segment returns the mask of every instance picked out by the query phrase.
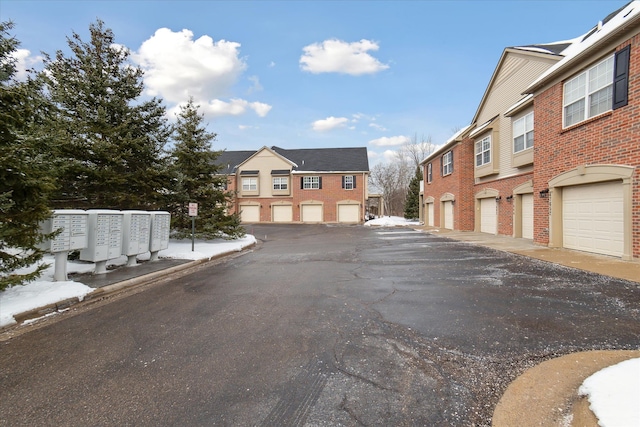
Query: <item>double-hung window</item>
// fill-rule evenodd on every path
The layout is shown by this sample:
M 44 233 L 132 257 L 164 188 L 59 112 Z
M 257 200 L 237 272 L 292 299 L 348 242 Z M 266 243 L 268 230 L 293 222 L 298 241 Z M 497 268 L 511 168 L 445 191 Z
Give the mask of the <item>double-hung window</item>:
M 442 160 L 442 175 L 448 175 L 452 173 L 453 169 L 453 155 L 452 151 L 449 151 L 443 155 Z
M 288 178 L 286 177 L 274 177 L 273 180 L 273 190 L 287 190 L 288 188 Z
M 354 186 L 354 176 L 350 175 L 349 175 L 343 177 L 343 188 L 349 190 L 353 190 Z
M 564 84 L 563 99 L 563 105 L 564 127 L 568 127 L 612 109 L 613 99 L 613 88 L 614 56 L 612 55 L 575 77 L 568 81 Z
M 513 152 L 516 153 L 532 148 L 534 144 L 534 131 L 533 127 L 534 123 L 534 113 L 531 112 L 513 122 Z
M 491 134 L 480 140 L 475 143 L 476 167 L 482 166 L 491 163 Z
M 257 191 L 258 189 L 258 178 L 252 178 L 242 178 L 242 190 L 245 191 Z
M 305 189 L 320 189 L 320 177 L 318 176 L 304 176 L 303 179 L 303 183 L 302 188 Z

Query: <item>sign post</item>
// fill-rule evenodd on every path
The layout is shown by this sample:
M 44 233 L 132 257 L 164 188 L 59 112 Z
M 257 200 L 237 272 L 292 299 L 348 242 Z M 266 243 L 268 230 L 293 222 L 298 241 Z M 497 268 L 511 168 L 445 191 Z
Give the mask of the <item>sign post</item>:
M 189 203 L 189 216 L 191 217 L 192 221 L 192 252 L 194 251 L 195 231 L 195 217 L 197 216 L 198 210 L 198 204 L 196 203 L 191 203 L 193 202 Z

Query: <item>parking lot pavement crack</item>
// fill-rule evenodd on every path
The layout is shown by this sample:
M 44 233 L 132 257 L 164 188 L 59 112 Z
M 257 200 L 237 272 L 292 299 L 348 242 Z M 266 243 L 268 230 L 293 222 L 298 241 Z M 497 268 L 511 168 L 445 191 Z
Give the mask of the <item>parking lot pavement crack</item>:
M 361 426 L 367 426 L 367 424 L 360 420 L 357 414 L 348 404 L 348 399 L 346 394 L 344 394 L 341 402 L 338 408 L 344 411 L 345 411 L 354 422 Z

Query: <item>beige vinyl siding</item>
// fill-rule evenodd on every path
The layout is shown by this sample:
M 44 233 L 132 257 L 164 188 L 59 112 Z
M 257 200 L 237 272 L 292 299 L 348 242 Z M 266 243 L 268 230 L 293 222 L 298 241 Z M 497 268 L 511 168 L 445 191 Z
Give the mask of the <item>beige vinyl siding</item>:
M 259 180 L 258 187 L 260 191 L 259 197 L 273 197 L 273 187 L 271 171 L 274 170 L 278 170 L 291 169 L 291 164 L 287 162 L 275 155 L 270 151 L 265 149 L 260 152 L 243 164 L 240 170 L 259 170 Z M 289 190 L 292 184 L 289 176 Z
M 494 81 L 478 115 L 477 123 L 483 123 L 498 115 L 502 116 L 499 122 L 499 141 L 491 141 L 495 144 L 499 144 L 499 150 L 492 153 L 499 156 L 498 166 L 499 170 L 498 176 L 492 175 L 489 179 L 517 174 L 531 170 L 532 167 L 522 168 L 516 168 L 512 166 L 512 119 L 503 117 L 503 113 L 521 99 L 523 90 L 541 74 L 557 61 L 534 54 L 523 54 L 515 52 L 508 52 Z M 479 182 L 484 181 L 479 178 Z

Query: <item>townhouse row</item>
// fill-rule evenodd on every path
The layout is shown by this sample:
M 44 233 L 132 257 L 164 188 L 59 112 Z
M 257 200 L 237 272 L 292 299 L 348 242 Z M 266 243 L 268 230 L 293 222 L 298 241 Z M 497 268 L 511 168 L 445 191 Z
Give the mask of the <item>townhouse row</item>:
M 430 227 L 504 235 L 531 240 L 537 244 L 578 250 L 633 260 L 640 260 L 640 1 L 633 1 L 609 15 L 586 33 L 572 40 L 555 43 L 505 48 L 470 125 L 462 129 L 422 162 L 424 179 L 420 196 L 421 220 Z
M 224 151 L 217 161 L 222 169 L 220 173 L 227 176 L 227 190 L 234 192 L 235 197 L 229 208 L 229 213 L 239 213 L 242 223 L 363 223 L 366 208 L 369 167 L 366 147 L 313 149 L 284 149 L 276 146 L 262 148 L 256 151 Z

